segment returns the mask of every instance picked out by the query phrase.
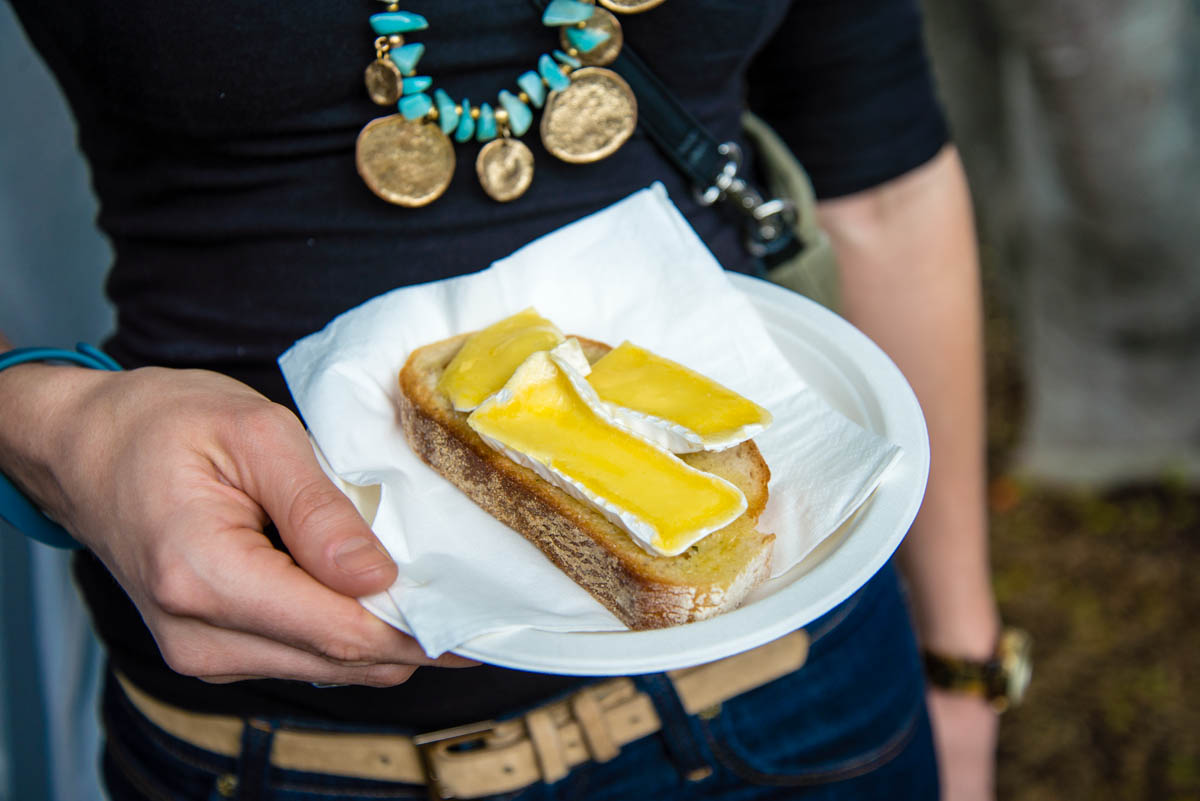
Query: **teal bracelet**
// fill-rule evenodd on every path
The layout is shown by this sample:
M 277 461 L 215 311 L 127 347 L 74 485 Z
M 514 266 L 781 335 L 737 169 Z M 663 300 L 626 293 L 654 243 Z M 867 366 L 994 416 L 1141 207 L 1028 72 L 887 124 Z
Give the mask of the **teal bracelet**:
M 41 511 L 0 472 L 0 517 L 30 538 L 54 547 L 66 549 L 77 549 L 83 547 L 66 530 L 49 518 Z M 75 351 L 53 348 L 22 348 L 0 353 L 0 371 L 22 363 L 36 362 L 64 362 L 100 370 L 117 371 L 123 369 L 116 361 L 91 345 L 79 343 Z

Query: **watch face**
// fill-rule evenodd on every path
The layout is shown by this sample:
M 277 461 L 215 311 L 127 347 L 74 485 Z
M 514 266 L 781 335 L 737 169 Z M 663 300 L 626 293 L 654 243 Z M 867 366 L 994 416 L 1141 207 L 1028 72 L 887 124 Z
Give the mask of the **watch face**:
M 1003 634 L 999 643 L 998 656 L 1006 680 L 1005 695 L 1009 703 L 1014 705 L 1020 702 L 1024 695 L 1032 678 L 1031 639 L 1026 632 L 1016 629 L 1008 629 Z

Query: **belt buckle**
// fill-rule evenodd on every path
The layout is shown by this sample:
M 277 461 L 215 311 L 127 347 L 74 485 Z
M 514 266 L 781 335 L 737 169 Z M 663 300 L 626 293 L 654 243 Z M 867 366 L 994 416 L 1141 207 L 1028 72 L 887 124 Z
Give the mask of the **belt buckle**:
M 426 784 L 431 801 L 443 801 L 453 796 L 443 795 L 438 777 L 434 768 L 432 752 L 434 746 L 450 747 L 457 744 L 481 739 L 495 730 L 494 721 L 482 721 L 413 736 L 412 741 L 421 759 L 426 775 Z

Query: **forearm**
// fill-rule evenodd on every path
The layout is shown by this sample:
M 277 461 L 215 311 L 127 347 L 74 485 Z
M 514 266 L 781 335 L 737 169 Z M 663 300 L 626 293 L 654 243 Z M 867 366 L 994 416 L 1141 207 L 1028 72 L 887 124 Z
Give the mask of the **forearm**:
M 879 188 L 820 204 L 820 217 L 835 247 L 842 271 L 844 315 L 888 352 L 912 384 L 926 416 L 931 444 L 931 472 L 923 507 L 899 555 L 912 590 L 914 612 L 923 644 L 935 650 L 972 657 L 987 657 L 995 643 L 998 623 L 991 589 L 987 548 L 982 333 L 978 265 L 969 197 L 956 151 L 948 148 L 930 163 Z

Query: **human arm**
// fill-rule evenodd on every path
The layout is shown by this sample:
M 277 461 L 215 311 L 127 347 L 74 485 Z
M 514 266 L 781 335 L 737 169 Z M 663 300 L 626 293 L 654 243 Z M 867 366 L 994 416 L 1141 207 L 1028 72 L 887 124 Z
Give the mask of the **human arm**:
M 301 423 L 290 412 L 234 380 L 212 372 L 151 369 L 115 373 L 33 363 L 0 371 L 0 469 L 101 559 L 135 602 L 171 668 L 212 682 L 262 677 L 387 686 L 405 681 L 418 664 L 431 664 L 415 641 L 371 616 L 353 597 L 381 591 L 395 579 L 396 569 L 352 506 L 320 472 Z M 273 520 L 292 557 L 273 548 L 261 530 Z M 462 664 L 466 661 L 449 658 L 436 664 Z
M 928 422 L 931 447 L 931 469 L 925 501 L 899 555 L 910 588 L 913 612 L 922 646 L 934 651 L 981 660 L 993 653 L 999 627 L 988 562 L 986 513 L 982 325 L 977 254 L 968 191 L 956 151 L 948 146 L 931 162 L 872 189 L 821 202 L 818 213 L 835 249 L 841 269 L 843 314 L 889 353 L 914 388 Z M 996 714 L 981 700 L 934 690 L 929 698 L 947 800 L 991 798 Z

